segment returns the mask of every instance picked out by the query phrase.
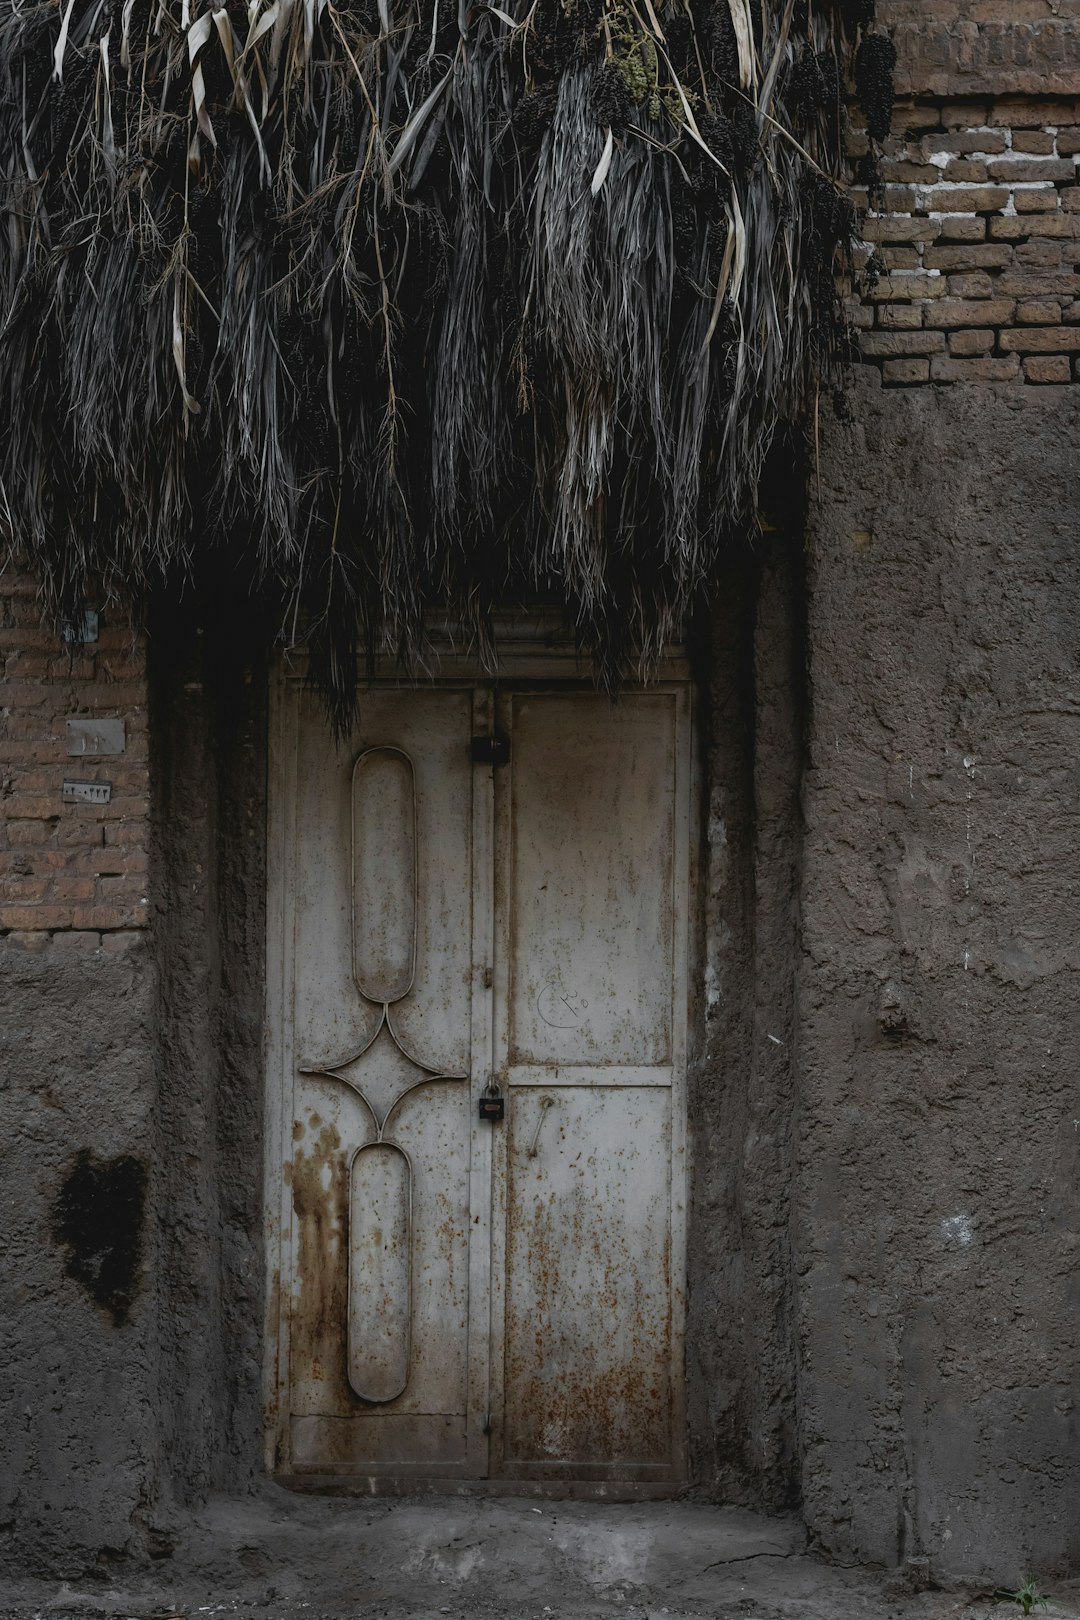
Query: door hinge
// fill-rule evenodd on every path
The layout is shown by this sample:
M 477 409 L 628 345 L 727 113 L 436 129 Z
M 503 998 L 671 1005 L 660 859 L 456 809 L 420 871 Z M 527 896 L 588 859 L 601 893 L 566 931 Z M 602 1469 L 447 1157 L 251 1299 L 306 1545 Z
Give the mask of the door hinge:
M 473 763 L 497 766 L 508 764 L 510 758 L 510 738 L 500 734 L 474 736 L 471 740 L 470 756 Z

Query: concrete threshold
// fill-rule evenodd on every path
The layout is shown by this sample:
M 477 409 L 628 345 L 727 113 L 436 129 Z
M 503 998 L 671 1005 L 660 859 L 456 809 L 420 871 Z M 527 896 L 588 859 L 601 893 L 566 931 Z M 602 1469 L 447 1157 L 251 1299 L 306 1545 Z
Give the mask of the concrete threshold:
M 475 1620 L 810 1620 L 1011 1620 L 1021 1607 L 965 1591 L 912 1590 L 928 1573 L 922 1565 L 898 1574 L 832 1565 L 808 1552 L 799 1520 L 683 1501 L 606 1503 L 498 1497 L 314 1498 L 267 1486 L 251 1498 L 214 1499 L 184 1522 L 168 1556 L 135 1573 L 117 1573 L 100 1583 L 0 1585 L 2 1620 L 66 1620 L 81 1617 L 140 1620 L 323 1620 Z M 1077 1620 L 1080 1594 L 1075 1586 L 1038 1611 L 1043 1620 Z

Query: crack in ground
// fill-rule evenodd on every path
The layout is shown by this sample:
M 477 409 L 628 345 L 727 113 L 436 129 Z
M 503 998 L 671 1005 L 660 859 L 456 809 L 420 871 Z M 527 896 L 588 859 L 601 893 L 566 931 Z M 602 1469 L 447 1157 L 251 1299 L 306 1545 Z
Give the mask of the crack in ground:
M 766 1558 L 785 1560 L 793 1558 L 802 1558 L 805 1554 L 805 1547 L 788 1552 L 771 1550 L 715 1560 L 702 1568 L 698 1574 L 703 1574 L 717 1567 L 723 1567 Z

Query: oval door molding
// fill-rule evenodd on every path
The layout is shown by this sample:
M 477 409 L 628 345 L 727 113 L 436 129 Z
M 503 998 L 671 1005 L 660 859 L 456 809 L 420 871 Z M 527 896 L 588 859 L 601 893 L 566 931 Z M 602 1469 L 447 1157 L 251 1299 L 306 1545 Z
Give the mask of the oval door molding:
M 415 970 L 417 906 L 417 842 L 415 777 L 412 761 L 404 751 L 390 746 L 377 746 L 361 752 L 353 767 L 351 816 L 352 858 L 351 918 L 353 977 L 359 991 L 367 1000 L 387 1005 L 402 999 L 411 990 Z
M 405 1151 L 391 1142 L 374 1142 L 357 1149 L 350 1166 L 349 1220 L 348 1382 L 363 1401 L 389 1403 L 404 1392 L 410 1376 L 412 1321 L 412 1165 Z

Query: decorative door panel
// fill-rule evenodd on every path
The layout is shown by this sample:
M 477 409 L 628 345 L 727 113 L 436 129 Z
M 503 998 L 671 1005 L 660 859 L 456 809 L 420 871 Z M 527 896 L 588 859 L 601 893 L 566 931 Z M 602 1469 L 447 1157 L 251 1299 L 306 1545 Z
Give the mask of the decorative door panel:
M 272 753 L 269 979 L 271 1106 L 267 1175 L 271 1270 L 273 1467 L 279 1474 L 664 1482 L 682 1478 L 686 972 L 690 811 L 689 690 L 685 683 L 626 693 L 617 704 L 574 685 L 493 688 L 465 681 L 407 690 L 377 686 L 364 694 L 357 733 L 338 746 L 298 679 L 279 682 Z M 497 1092 L 505 1115 L 488 1123 L 479 1106 Z
M 291 1007 L 282 1038 L 283 1089 L 290 1093 L 292 1143 L 282 1212 L 284 1352 L 288 1356 L 289 1418 L 286 1445 L 290 1467 L 300 1471 L 468 1469 L 470 1170 L 472 1156 L 474 771 L 469 759 L 474 697 L 469 690 L 377 691 L 365 697 L 361 727 L 349 744 L 335 747 L 311 697 L 294 685 L 282 737 L 291 767 L 282 907 Z

